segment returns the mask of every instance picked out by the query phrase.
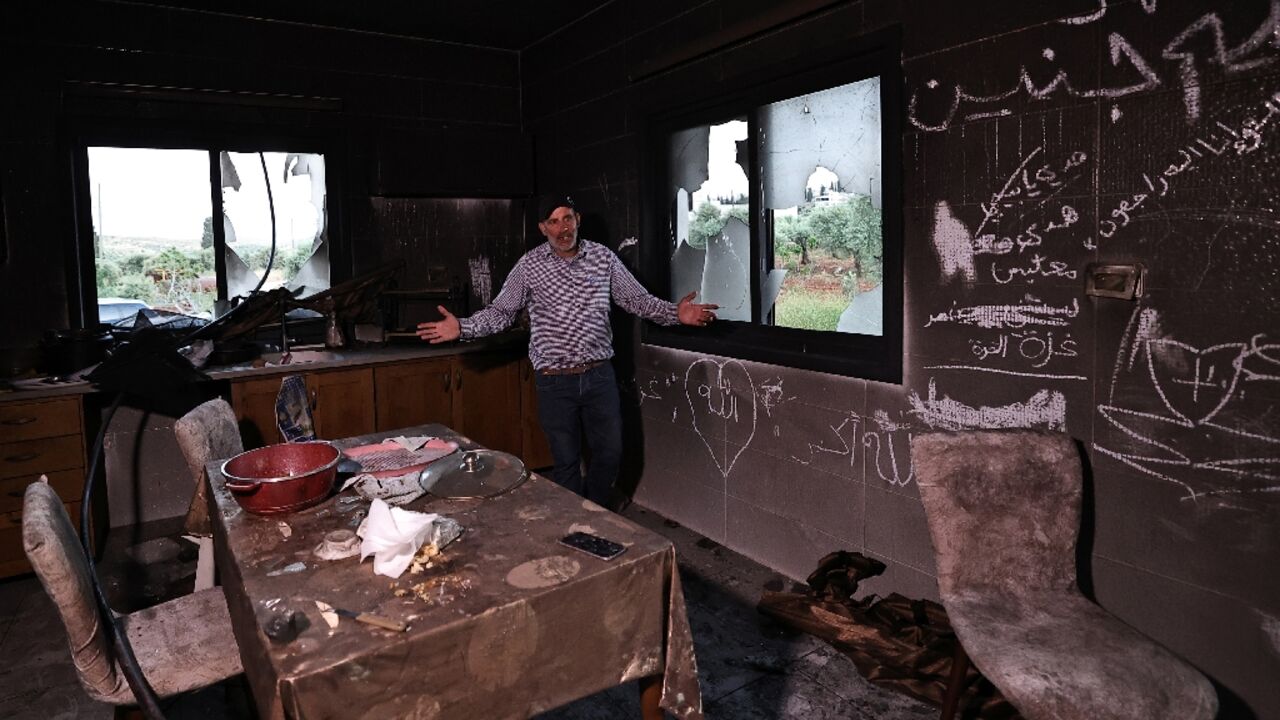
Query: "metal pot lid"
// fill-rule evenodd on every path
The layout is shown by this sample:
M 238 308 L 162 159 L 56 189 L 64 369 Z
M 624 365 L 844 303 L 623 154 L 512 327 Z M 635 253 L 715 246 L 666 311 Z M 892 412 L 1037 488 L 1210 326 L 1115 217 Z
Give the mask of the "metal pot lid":
M 528 472 L 521 460 L 511 454 L 494 450 L 480 449 L 457 452 L 431 463 L 420 473 L 419 480 L 422 489 L 438 497 L 455 498 L 489 498 L 508 492 L 522 483 L 528 476 Z

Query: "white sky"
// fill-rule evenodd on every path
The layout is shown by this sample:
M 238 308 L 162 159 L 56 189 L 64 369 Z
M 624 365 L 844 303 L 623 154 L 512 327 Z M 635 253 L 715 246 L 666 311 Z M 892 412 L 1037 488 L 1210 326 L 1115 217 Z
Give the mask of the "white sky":
M 708 155 L 708 179 L 692 195 L 692 206 L 694 210 L 705 202 L 714 200 L 721 197 L 730 198 L 749 194 L 749 182 L 742 168 L 736 161 L 736 143 L 747 138 L 747 121 L 734 120 L 710 127 Z M 838 178 L 835 173 L 820 165 L 808 178 L 806 187 L 817 194 L 821 187 L 833 187 Z
M 97 230 L 104 236 L 160 238 L 199 244 L 204 218 L 212 216 L 209 182 L 209 153 L 203 150 L 92 147 L 88 149 L 93 218 Z M 309 243 L 316 233 L 318 213 L 311 196 L 311 175 L 284 177 L 285 153 L 265 153 L 275 204 L 278 240 L 284 248 Z M 256 153 L 231 153 L 241 184 L 240 190 L 224 189 L 224 208 L 233 225 L 238 243 L 266 245 L 270 243 L 270 214 L 261 166 Z

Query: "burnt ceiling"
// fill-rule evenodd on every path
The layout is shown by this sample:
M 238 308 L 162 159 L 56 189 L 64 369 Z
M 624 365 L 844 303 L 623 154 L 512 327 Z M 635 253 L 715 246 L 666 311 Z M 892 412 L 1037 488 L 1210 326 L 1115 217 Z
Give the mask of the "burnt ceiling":
M 516 51 L 522 50 L 611 0 L 556 0 L 552 2 L 535 2 L 528 0 L 494 0 L 475 2 L 460 0 L 373 0 L 357 3 L 344 0 L 181 0 L 130 0 L 130 4 L 141 4 L 354 30 L 398 35 Z

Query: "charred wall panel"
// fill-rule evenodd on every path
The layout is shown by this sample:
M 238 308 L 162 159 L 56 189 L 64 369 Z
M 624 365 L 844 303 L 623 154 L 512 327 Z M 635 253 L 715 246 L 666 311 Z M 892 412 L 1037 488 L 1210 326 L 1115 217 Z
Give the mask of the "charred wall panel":
M 636 348 L 630 397 L 637 413 L 635 498 L 718 541 L 800 579 L 833 548 L 861 550 L 890 564 L 869 590 L 936 598 L 932 552 L 915 485 L 908 440 L 914 433 L 947 428 L 1034 426 L 1063 430 L 1081 442 L 1087 465 L 1086 507 L 1080 554 L 1080 584 L 1106 607 L 1195 663 L 1219 684 L 1225 717 L 1280 717 L 1280 705 L 1267 679 L 1280 673 L 1280 584 L 1269 570 L 1280 558 L 1280 344 L 1276 340 L 1280 256 L 1275 223 L 1280 145 L 1280 4 L 1263 0 L 1235 3 L 1097 2 L 960 4 L 868 0 L 840 3 L 759 34 L 736 37 L 732 3 L 701 4 L 654 15 L 644 2 L 623 3 L 646 18 L 641 30 L 601 29 L 600 48 L 626 47 L 628 85 L 600 79 L 578 86 L 571 102 L 525 105 L 537 152 L 537 182 L 589 194 L 604 174 L 642 181 L 642 128 L 649 106 L 696 101 L 728 84 L 801 56 L 822 58 L 862 32 L 897 24 L 903 31 L 906 116 L 903 145 L 905 275 L 903 385 L 887 385 L 646 346 Z M 636 147 L 634 169 L 591 159 L 579 134 L 561 131 L 569 115 L 607 117 L 620 100 L 629 110 L 611 135 Z M 1091 262 L 1141 264 L 1147 269 L 1145 294 L 1134 301 L 1086 296 L 1085 269 Z M 597 77 L 577 70 L 583 57 L 558 52 L 555 35 L 525 53 L 526 88 L 544 88 L 556 77 Z M 611 217 L 608 226 L 629 229 L 641 206 L 638 194 L 587 209 Z M 657 239 L 641 235 L 638 250 Z
M 329 207 L 337 241 L 334 278 L 345 277 L 368 257 L 392 255 L 406 238 L 353 233 L 370 227 L 370 196 L 517 197 L 528 193 L 531 182 L 530 143 L 520 130 L 519 58 L 515 52 L 239 17 L 233 15 L 118 3 L 81 3 L 70 13 L 65 3 L 24 2 L 6 3 L 0 13 L 0 56 L 6 111 L 0 122 L 0 151 L 9 251 L 0 271 L 6 289 L 33 302 L 0 309 L 1 345 L 35 343 L 45 328 L 68 327 L 67 260 L 76 243 L 66 131 L 76 118 L 107 118 L 123 124 L 234 126 L 286 134 L 295 131 L 327 134 L 331 141 L 331 164 L 341 181 Z M 182 90 L 184 99 L 149 99 L 118 92 L 124 85 Z M 519 226 L 506 240 L 516 249 L 524 245 Z M 455 272 L 468 274 L 465 258 Z

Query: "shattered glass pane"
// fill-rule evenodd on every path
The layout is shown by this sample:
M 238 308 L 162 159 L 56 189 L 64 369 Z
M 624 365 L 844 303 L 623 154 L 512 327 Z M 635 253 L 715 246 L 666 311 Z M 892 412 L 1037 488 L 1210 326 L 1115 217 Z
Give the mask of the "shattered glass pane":
M 266 270 L 271 252 L 272 222 L 272 204 L 274 208 L 276 251 L 263 290 L 281 287 L 300 291 L 299 298 L 329 288 L 330 281 L 327 234 L 327 214 L 324 156 L 319 154 L 274 152 L 262 153 L 266 163 L 266 178 L 258 153 L 224 152 L 220 154 L 224 219 L 228 297 L 245 295 L 255 288 Z M 265 182 L 270 179 L 271 197 L 269 202 Z
M 861 81 L 767 105 L 760 109 L 759 143 L 764 206 L 773 211 L 773 269 L 761 294 L 765 318 L 780 326 L 871 335 L 882 335 L 882 272 L 883 238 L 881 218 L 881 114 L 879 77 Z M 776 306 L 769 292 L 777 285 Z
M 739 162 L 739 144 L 747 138 L 746 118 L 736 118 L 722 124 L 692 128 L 672 134 L 669 149 L 669 166 L 672 170 L 668 196 L 672 198 L 671 231 L 671 300 L 678 300 L 691 291 L 697 291 L 701 302 L 716 303 L 721 306 L 717 313 L 722 319 L 747 321 L 751 320 L 750 273 L 749 182 L 744 168 Z

